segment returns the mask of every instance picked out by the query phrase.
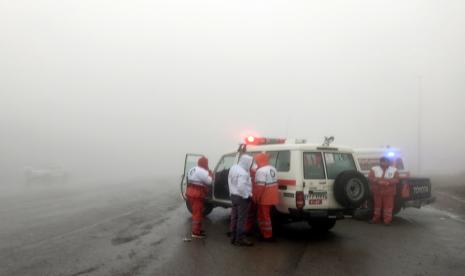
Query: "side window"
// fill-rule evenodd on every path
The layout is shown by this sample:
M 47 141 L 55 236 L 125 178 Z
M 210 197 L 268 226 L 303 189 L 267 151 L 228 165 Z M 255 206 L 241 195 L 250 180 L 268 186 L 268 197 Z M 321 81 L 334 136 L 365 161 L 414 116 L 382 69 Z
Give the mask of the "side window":
M 231 155 L 227 155 L 223 156 L 218 165 L 215 171 L 218 172 L 229 169 L 233 166 L 235 162 L 236 156 L 237 155 L 233 154 Z
M 269 164 L 275 167 L 276 169 L 276 165 L 277 161 L 279 152 L 278 151 L 274 151 L 272 152 L 265 152 L 268 154 L 269 158 Z
M 187 154 L 186 156 L 184 169 L 184 173 L 186 176 L 189 170 L 197 165 L 199 158 L 203 155 L 195 154 Z
M 290 151 L 269 151 L 265 153 L 268 155 L 269 159 L 269 164 L 275 167 L 278 172 L 288 172 L 290 169 Z M 248 154 L 253 155 L 251 156 L 256 157 L 254 156 L 260 152 L 248 152 Z
M 290 151 L 281 151 L 278 153 L 278 157 L 276 163 L 276 168 L 278 172 L 288 172 L 290 169 Z
M 229 199 L 229 194 L 228 179 L 229 169 L 235 164 L 236 160 L 237 153 L 232 154 L 224 155 L 219 162 L 215 169 L 214 176 L 214 184 L 213 193 L 216 198 L 223 199 Z
M 304 177 L 306 179 L 324 179 L 326 178 L 323 164 L 323 160 L 321 152 L 305 152 L 303 155 Z
M 288 172 L 290 169 L 290 151 L 269 151 L 267 153 L 269 157 L 269 161 L 270 165 L 274 166 L 278 172 Z

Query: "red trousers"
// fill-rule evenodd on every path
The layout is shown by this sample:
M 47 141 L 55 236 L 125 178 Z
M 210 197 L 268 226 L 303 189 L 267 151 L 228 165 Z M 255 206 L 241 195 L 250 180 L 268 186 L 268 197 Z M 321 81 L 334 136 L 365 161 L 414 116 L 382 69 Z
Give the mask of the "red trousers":
M 192 233 L 198 235 L 201 233 L 201 222 L 203 217 L 204 199 L 202 198 L 195 197 L 191 197 L 187 196 L 188 200 L 191 207 L 192 213 Z
M 388 224 L 392 222 L 392 219 L 393 215 L 392 215 L 394 204 L 394 200 L 395 196 L 390 193 L 386 194 L 387 193 L 377 192 L 373 194 L 374 204 L 374 211 L 373 222 L 380 222 L 381 220 L 381 213 L 383 210 L 383 219 L 385 224 Z
M 270 213 L 271 207 L 271 205 L 264 205 L 258 204 L 257 207 L 257 214 L 258 222 L 261 234 L 262 234 L 263 238 L 271 238 L 273 234 L 272 231 L 272 225 Z
M 256 220 L 257 209 L 257 205 L 253 202 L 251 202 L 247 218 L 245 228 L 246 233 L 249 234 L 253 231 Z

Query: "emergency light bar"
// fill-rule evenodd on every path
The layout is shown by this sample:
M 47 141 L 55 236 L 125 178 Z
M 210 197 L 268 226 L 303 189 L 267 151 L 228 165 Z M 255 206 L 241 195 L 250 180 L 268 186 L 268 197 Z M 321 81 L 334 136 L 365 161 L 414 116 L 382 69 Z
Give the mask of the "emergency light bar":
M 286 141 L 286 139 L 273 138 L 257 137 L 251 136 L 249 136 L 245 138 L 245 143 L 248 145 L 260 145 L 279 144 L 284 144 Z
M 392 157 L 390 158 L 395 157 L 396 154 L 394 153 L 396 152 L 390 151 L 386 154 L 388 158 L 389 157 Z

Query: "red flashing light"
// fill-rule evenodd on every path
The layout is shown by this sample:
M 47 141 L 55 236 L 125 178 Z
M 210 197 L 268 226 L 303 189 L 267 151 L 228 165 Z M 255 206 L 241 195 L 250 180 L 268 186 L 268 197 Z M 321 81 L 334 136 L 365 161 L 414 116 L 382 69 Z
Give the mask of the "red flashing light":
M 248 136 L 245 140 L 246 144 L 251 145 L 256 145 L 275 144 L 281 144 L 285 143 L 285 139 L 268 138 L 260 137 Z
M 254 143 L 255 141 L 255 137 L 253 136 L 248 136 L 247 138 L 247 142 L 250 143 Z

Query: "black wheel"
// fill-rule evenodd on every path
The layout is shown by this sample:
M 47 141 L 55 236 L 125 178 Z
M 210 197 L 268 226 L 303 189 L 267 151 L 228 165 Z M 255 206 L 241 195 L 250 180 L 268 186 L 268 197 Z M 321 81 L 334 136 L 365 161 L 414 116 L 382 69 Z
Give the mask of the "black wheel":
M 357 171 L 346 171 L 339 174 L 336 179 L 334 183 L 334 196 L 338 203 L 347 208 L 357 208 L 363 204 L 369 194 L 368 181 L 364 175 Z
M 370 197 L 368 200 L 368 204 L 367 208 L 359 208 L 354 211 L 354 213 L 353 218 L 359 220 L 370 220 L 373 216 L 373 211 L 374 205 L 373 201 Z M 396 197 L 394 202 L 393 215 L 397 215 L 402 210 L 403 206 L 403 199 L 399 197 Z
M 204 205 L 203 214 L 204 216 L 208 216 L 212 211 L 214 207 L 213 205 L 209 203 L 205 203 Z M 186 201 L 186 206 L 189 212 L 192 214 L 192 209 L 189 203 L 190 202 L 186 200 L 185 203 Z
M 370 220 L 371 219 L 373 215 L 373 211 L 371 209 L 363 208 L 364 209 L 361 208 L 354 210 L 353 218 L 357 220 L 362 220 L 362 221 L 366 220 Z
M 309 220 L 308 223 L 314 231 L 319 232 L 326 232 L 333 228 L 335 225 L 337 220 L 333 219 L 325 218 L 327 219 L 319 219 Z
M 372 198 L 368 198 L 367 201 L 367 205 L 365 209 L 365 207 L 361 207 L 354 210 L 353 218 L 359 220 L 368 220 L 372 219 L 373 215 L 373 202 Z
M 277 208 L 273 206 L 271 209 L 271 218 L 273 227 L 279 227 L 285 224 L 289 221 L 287 217 L 275 209 Z

